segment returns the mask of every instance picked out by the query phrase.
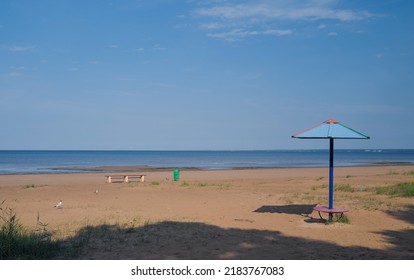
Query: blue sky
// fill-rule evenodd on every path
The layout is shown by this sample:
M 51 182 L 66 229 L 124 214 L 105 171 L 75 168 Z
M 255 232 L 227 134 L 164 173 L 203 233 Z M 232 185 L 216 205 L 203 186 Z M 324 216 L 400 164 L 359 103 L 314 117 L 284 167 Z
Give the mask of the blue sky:
M 146 150 L 230 149 L 280 149 L 327 148 L 327 141 L 290 139 L 292 134 L 327 119 L 333 118 L 370 136 L 370 140 L 359 141 L 347 140 L 338 141 L 337 148 L 414 148 L 414 24 L 412 15 L 414 0 L 355 1 L 335 0 L 294 1 L 160 0 L 144 1 L 66 0 L 1 0 L 0 5 L 0 109 L 1 126 L 0 149 L 123 149 Z

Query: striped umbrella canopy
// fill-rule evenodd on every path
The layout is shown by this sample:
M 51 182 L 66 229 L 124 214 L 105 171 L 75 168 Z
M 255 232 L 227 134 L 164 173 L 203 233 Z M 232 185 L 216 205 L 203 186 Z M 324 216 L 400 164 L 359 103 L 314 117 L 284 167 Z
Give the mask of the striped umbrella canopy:
M 334 163 L 334 139 L 369 139 L 370 137 L 351 128 L 342 124 L 332 118 L 321 123 L 297 133 L 291 136 L 292 138 L 307 139 L 329 139 L 330 141 L 329 181 L 329 209 L 333 209 L 333 169 Z M 332 220 L 332 213 L 329 214 L 329 219 Z

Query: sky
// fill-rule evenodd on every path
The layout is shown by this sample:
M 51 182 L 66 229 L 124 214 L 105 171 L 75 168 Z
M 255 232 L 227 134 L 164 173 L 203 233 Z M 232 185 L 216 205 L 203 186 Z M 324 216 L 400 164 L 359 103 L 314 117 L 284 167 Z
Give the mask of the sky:
M 365 149 L 414 148 L 414 19 L 412 15 L 414 0 L 309 0 L 238 1 L 228 0 L 111 0 L 0 0 L 0 149 L 139 150 L 247 150 L 328 148 L 328 141 L 292 139 L 290 135 L 331 118 L 370 136 L 370 140 L 337 140 L 336 148 Z

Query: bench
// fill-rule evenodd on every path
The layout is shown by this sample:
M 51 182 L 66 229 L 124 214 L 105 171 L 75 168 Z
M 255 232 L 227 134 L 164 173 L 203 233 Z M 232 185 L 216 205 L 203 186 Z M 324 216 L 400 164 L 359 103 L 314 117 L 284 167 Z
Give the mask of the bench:
M 121 181 L 127 183 L 129 183 L 131 179 L 139 179 L 140 182 L 144 182 L 145 180 L 145 176 L 147 175 L 137 175 L 131 174 L 133 175 L 105 175 L 107 183 L 111 183 L 115 181 Z
M 331 208 L 324 206 L 317 206 L 312 209 L 315 211 L 317 211 L 320 217 L 323 221 L 326 221 L 326 219 L 322 217 L 321 213 L 328 213 L 329 215 L 329 220 L 333 220 L 332 219 L 333 214 L 337 215 L 341 214 L 339 215 L 341 216 L 337 217 L 337 221 L 338 221 L 342 218 L 344 213 L 349 211 L 349 209 L 343 208 Z

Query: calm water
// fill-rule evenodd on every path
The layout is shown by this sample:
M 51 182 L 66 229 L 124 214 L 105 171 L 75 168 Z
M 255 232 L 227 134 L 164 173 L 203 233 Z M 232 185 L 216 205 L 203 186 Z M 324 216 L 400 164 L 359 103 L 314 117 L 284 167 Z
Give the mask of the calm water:
M 263 168 L 268 167 L 310 167 L 327 166 L 329 159 L 329 150 L 271 150 L 269 151 L 0 151 L 0 174 L 62 173 L 76 172 L 72 170 L 65 170 L 65 168 L 81 167 L 126 166 L 174 167 L 193 167 L 205 169 Z M 373 165 L 402 163 L 407 164 L 414 164 L 414 150 L 335 150 L 335 166 L 350 166 Z

